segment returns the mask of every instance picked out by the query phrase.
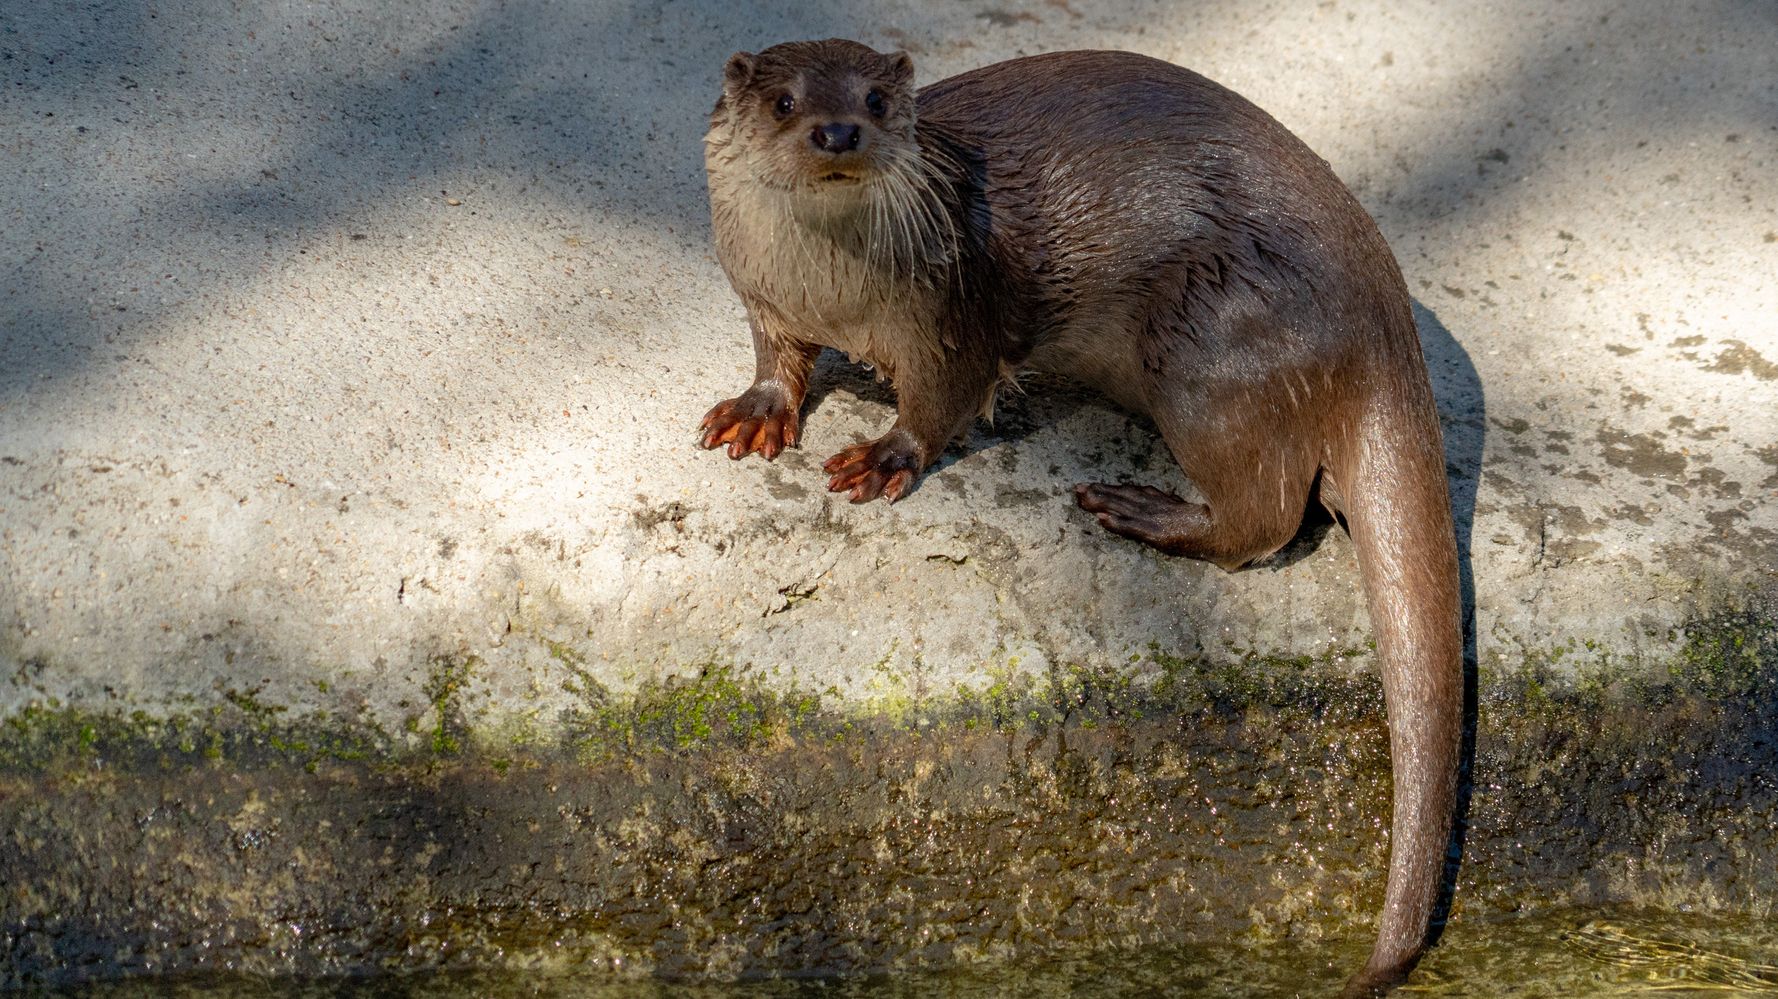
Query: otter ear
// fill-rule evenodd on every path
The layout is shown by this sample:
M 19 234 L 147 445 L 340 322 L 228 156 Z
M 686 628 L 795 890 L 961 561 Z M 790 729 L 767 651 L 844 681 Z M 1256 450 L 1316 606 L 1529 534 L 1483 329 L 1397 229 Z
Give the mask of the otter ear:
M 743 51 L 736 53 L 730 57 L 725 66 L 724 77 L 724 91 L 729 94 L 736 94 L 751 82 L 756 68 L 757 58 L 755 54 Z
M 905 51 L 898 51 L 888 55 L 885 60 L 885 73 L 889 82 L 901 87 L 911 86 L 914 76 L 914 67 L 912 57 Z

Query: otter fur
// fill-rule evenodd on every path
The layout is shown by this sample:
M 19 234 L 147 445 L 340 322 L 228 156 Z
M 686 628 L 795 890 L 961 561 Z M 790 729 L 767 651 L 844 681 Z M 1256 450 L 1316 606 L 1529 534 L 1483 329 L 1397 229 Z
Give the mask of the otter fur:
M 770 459 L 801 440 L 800 410 L 816 354 L 830 346 L 867 361 L 894 384 L 899 415 L 884 437 L 843 448 L 825 464 L 831 491 L 895 502 L 978 414 L 990 411 L 997 387 L 1023 370 L 1065 373 L 1150 416 L 1203 502 L 1144 486 L 1089 483 L 1076 486 L 1077 503 L 1113 533 L 1233 570 L 1266 560 L 1294 537 L 1311 505 L 1325 507 L 1351 534 L 1364 581 L 1386 698 L 1394 783 L 1390 860 L 1378 937 L 1349 994 L 1374 994 L 1401 980 L 1426 947 L 1445 868 L 1457 787 L 1463 684 L 1458 562 L 1439 425 L 1402 275 L 1375 224 L 1322 159 L 1257 106 L 1193 72 L 1137 54 L 1097 51 L 1052 53 L 989 65 L 915 90 L 911 58 L 842 40 L 788 43 L 730 58 L 706 139 L 706 168 L 719 258 L 748 315 L 757 363 L 753 385 L 704 416 L 700 445 Z

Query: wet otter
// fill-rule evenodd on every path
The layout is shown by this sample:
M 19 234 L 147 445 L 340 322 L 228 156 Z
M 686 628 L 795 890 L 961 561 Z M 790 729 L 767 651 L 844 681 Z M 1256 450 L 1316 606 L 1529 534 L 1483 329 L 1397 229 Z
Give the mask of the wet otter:
M 1259 108 L 1199 75 L 1154 59 L 1118 52 L 1063 52 L 998 63 L 915 90 L 910 57 L 834 40 L 790 43 L 731 57 L 706 139 L 707 173 L 720 260 L 748 312 L 758 367 L 753 386 L 704 416 L 701 446 L 772 458 L 798 442 L 806 380 L 822 345 L 865 359 L 894 382 L 899 418 L 883 438 L 846 447 L 826 463 L 830 490 L 893 502 L 1021 369 L 1066 373 L 1149 415 L 1205 502 L 1191 502 L 1150 487 L 1096 483 L 1076 486 L 1077 503 L 1113 532 L 1232 570 L 1266 559 L 1293 537 L 1314 503 L 1346 525 L 1361 563 L 1384 683 L 1395 775 L 1391 855 L 1379 937 L 1351 992 L 1383 989 L 1408 971 L 1426 945 L 1452 821 L 1460 737 L 1462 677 L 1457 556 L 1437 417 L 1401 273 L 1374 223 L 1321 159 Z

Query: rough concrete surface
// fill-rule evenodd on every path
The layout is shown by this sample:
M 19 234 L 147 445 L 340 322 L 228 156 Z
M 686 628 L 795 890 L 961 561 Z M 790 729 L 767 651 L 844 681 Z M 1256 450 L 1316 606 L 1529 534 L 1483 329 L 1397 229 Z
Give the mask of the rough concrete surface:
M 1040 380 L 969 434 L 900 504 L 853 506 L 824 492 L 820 461 L 891 422 L 893 394 L 831 354 L 819 365 L 801 451 L 735 463 L 693 446 L 698 418 L 752 375 L 744 317 L 712 254 L 700 141 L 725 56 L 790 38 L 841 35 L 912 53 L 923 82 L 1015 55 L 1082 47 L 1130 48 L 1190 66 L 1254 99 L 1323 154 L 1375 215 L 1406 273 L 1441 409 L 1459 530 L 1469 555 L 1483 681 L 1532 664 L 1551 683 L 1697 658 L 1699 621 L 1746 625 L 1710 649 L 1771 649 L 1768 608 L 1778 565 L 1778 12 L 1771 3 L 1000 2 L 664 3 L 121 0 L 77 5 L 16 0 L 0 6 L 0 712 L 31 746 L 30 722 L 56 712 L 198 718 L 264 732 L 269 718 L 338 720 L 382 752 L 547 742 L 631 691 L 707 691 L 712 680 L 920 727 L 926 705 L 1074 670 L 1156 683 L 1172 663 L 1311 658 L 1362 674 L 1367 628 L 1350 545 L 1337 533 L 1287 568 L 1228 574 L 1108 537 L 1070 501 L 1074 482 L 1123 479 L 1187 488 L 1152 428 L 1088 394 Z M 1752 829 L 1771 799 L 1730 792 Z M 1754 772 L 1773 756 L 1769 740 L 1735 761 Z
M 1482 661 L 1585 640 L 1635 652 L 1689 617 L 1772 580 L 1778 504 L 1778 18 L 1768 4 L 1407 6 L 1352 3 L 935 5 L 843 2 L 795 13 L 752 4 L 209 4 L 9 4 L 5 16 L 0 399 L 0 707 L 43 701 L 165 710 L 236 688 L 293 707 L 362 705 L 387 718 L 418 702 L 429 658 L 479 655 L 491 704 L 550 714 L 563 678 L 545 641 L 570 643 L 613 688 L 716 657 L 849 695 L 866 688 L 879 661 L 938 689 L 982 682 L 984 663 L 1093 662 L 1148 647 L 1314 654 L 1365 639 L 1351 550 L 1337 538 L 1291 569 L 1231 576 L 1107 537 L 1069 502 L 1076 480 L 1180 481 L 1152 430 L 1095 399 L 1043 385 L 976 430 L 903 504 L 854 507 L 824 493 L 819 461 L 890 422 L 892 398 L 844 363 L 823 363 L 803 447 L 773 465 L 697 451 L 692 431 L 707 406 L 744 388 L 752 367 L 742 314 L 712 257 L 701 171 L 701 131 L 724 55 L 784 38 L 843 34 L 912 51 L 925 81 L 1019 53 L 1095 45 L 1135 49 L 1189 65 L 1251 96 L 1325 155 L 1382 223 L 1416 295 L 1472 555 Z

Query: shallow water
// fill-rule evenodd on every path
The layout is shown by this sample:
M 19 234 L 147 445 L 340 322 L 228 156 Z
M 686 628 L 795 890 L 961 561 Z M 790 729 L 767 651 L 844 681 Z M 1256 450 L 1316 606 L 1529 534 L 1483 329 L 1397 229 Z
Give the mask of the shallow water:
M 51 995 L 97 997 L 171 996 L 216 999 L 406 995 L 465 997 L 568 996 L 589 999 L 756 999 L 948 997 L 1121 997 L 1179 994 L 1213 997 L 1322 996 L 1330 993 L 1364 955 L 1349 942 L 1273 941 L 1206 947 L 1103 951 L 1073 959 L 1026 964 L 988 965 L 909 974 L 708 984 L 614 981 L 610 971 L 561 970 L 564 962 L 550 961 L 552 971 L 524 967 L 313 980 L 214 975 L 137 979 L 62 990 Z M 1514 997 L 1518 999 L 1599 996 L 1778 996 L 1778 929 L 1767 919 L 1597 909 L 1560 911 L 1536 916 L 1455 923 L 1398 995 L 1405 997 Z

